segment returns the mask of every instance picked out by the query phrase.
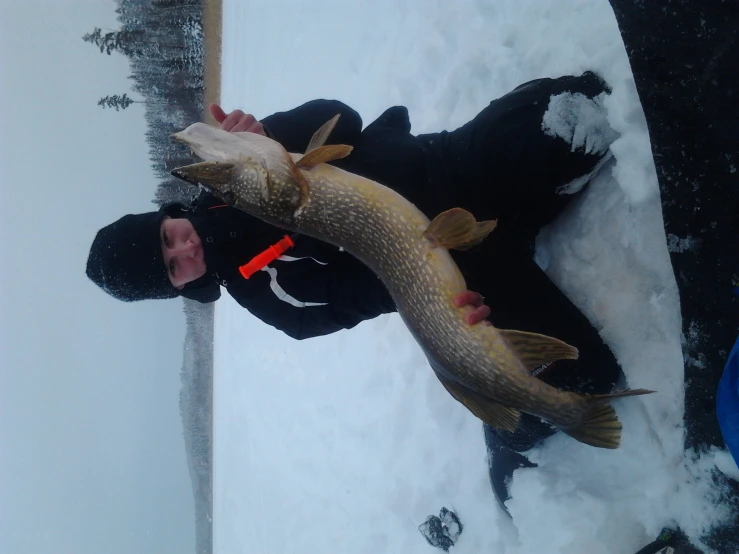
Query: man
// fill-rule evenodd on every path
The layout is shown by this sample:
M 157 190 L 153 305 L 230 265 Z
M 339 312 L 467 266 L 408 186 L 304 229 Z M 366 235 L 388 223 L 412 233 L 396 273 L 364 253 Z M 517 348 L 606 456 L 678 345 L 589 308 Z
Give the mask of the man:
M 608 157 L 608 147 L 615 135 L 608 125 L 599 97 L 607 92 L 606 84 L 588 71 L 580 77 L 532 80 L 492 103 L 468 123 L 454 131 L 413 136 L 406 107 L 391 107 L 363 130 L 360 115 L 341 102 L 317 100 L 259 121 L 239 110 L 226 114 L 217 106 L 211 106 L 212 115 L 226 131 L 262 133 L 278 141 L 290 152 L 304 152 L 313 133 L 337 113 L 342 114 L 327 143 L 353 145 L 351 156 L 332 164 L 386 185 L 406 197 L 430 218 L 452 207 L 466 208 L 479 220 L 498 219 L 498 227 L 488 239 L 470 251 L 452 253 L 472 291 L 458 296 L 457 304 L 475 306 L 467 321 L 474 325 L 488 318 L 495 326 L 552 335 L 579 348 L 580 360 L 556 362 L 540 377 L 551 385 L 584 393 L 608 393 L 621 373 L 613 355 L 587 320 L 532 260 L 533 244 L 539 229 L 557 216 Z M 109 294 L 124 301 L 182 296 L 205 303 L 218 299 L 221 287 L 255 316 L 298 340 L 331 333 L 396 309 L 387 291 L 377 277 L 355 258 L 330 245 L 306 236 L 285 237 L 285 232 L 223 204 L 207 193 L 191 206 L 171 204 L 157 212 L 126 216 L 98 232 L 90 252 L 86 275 Z M 506 479 L 515 468 L 531 463 L 519 454 L 555 431 L 536 417 L 524 415 L 515 434 L 486 427 L 486 437 L 491 454 L 491 479 L 501 505 L 508 497 Z M 272 245 L 294 245 L 254 271 L 254 260 Z M 585 134 L 589 140 L 577 142 Z

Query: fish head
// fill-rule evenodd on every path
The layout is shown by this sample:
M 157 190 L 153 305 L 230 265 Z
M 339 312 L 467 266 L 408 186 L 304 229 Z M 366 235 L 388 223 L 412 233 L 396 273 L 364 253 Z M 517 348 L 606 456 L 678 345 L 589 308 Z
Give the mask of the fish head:
M 171 139 L 185 144 L 204 161 L 174 169 L 171 174 L 195 186 L 204 187 L 229 205 L 274 224 L 287 228 L 293 221 L 295 212 L 304 203 L 307 196 L 307 186 L 291 157 L 280 144 L 266 137 L 252 133 L 232 133 L 197 122 L 181 132 L 173 134 Z
M 283 187 L 277 188 L 272 185 L 269 172 L 257 161 L 246 159 L 240 160 L 206 161 L 176 168 L 171 171 L 172 175 L 194 186 L 206 189 L 227 204 L 250 214 L 277 224 L 291 222 L 294 210 L 293 206 L 298 199 L 291 197 L 285 198 L 283 192 L 292 190 Z

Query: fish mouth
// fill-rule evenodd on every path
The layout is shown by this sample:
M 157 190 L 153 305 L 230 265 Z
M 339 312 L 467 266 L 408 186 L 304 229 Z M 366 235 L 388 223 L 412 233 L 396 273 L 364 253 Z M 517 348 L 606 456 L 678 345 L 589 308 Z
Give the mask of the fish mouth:
M 174 169 L 170 171 L 170 174 L 175 177 L 191 184 L 189 172 L 185 171 L 186 166 L 182 166 Z
M 174 169 L 170 172 L 171 175 L 188 183 L 194 186 L 202 186 L 210 190 L 218 188 L 231 182 L 236 165 L 230 162 L 216 161 L 207 161 L 179 167 Z

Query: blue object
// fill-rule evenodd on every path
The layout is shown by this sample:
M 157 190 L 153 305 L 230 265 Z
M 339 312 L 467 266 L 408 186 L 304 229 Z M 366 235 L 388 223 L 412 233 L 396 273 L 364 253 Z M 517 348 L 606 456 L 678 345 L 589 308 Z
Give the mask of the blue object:
M 739 339 L 737 339 L 728 359 L 718 388 L 716 402 L 716 411 L 720 427 L 726 444 L 735 461 L 739 466 Z

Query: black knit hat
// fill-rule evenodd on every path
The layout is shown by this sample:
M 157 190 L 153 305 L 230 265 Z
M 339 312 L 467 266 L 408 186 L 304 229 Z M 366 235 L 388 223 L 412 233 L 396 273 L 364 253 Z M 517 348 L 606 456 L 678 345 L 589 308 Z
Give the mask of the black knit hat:
M 87 263 L 86 274 L 96 284 L 115 298 L 126 301 L 173 298 L 179 296 L 179 291 L 171 284 L 164 265 L 160 240 L 160 224 L 166 214 L 161 211 L 141 214 L 129 214 L 98 231 L 91 247 Z

